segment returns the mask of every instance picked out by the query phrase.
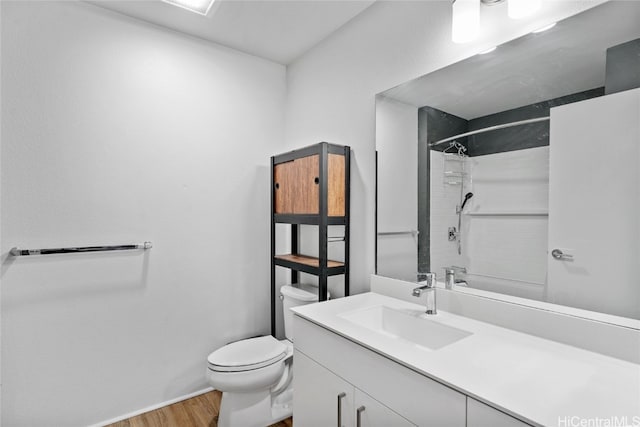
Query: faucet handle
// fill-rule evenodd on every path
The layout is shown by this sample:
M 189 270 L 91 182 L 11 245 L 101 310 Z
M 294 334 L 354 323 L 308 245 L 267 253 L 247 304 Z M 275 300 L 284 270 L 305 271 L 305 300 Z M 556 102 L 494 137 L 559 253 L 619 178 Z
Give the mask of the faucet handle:
M 435 285 L 436 281 L 436 273 L 428 273 L 427 276 L 427 280 L 431 285 Z
M 420 283 L 427 282 L 427 285 L 432 286 L 435 284 L 436 278 L 436 274 L 431 272 L 418 272 L 417 275 L 417 282 Z

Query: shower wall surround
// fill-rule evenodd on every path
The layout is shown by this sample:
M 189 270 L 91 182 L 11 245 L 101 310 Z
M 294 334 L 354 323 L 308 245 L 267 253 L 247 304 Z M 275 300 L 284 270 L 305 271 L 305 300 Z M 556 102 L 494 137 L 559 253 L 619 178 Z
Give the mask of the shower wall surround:
M 474 195 L 465 208 L 462 221 L 461 237 L 462 255 L 457 253 L 457 242 L 447 241 L 447 227 L 457 226 L 456 206 L 460 203 L 460 187 L 447 184 L 443 174 L 445 161 L 441 152 L 431 151 L 431 269 L 443 277 L 444 267 L 454 265 L 466 267 L 470 274 L 466 278 L 477 288 L 539 300 L 543 299 L 546 267 L 547 217 L 542 215 L 502 216 L 501 214 L 511 212 L 548 212 L 549 150 L 548 146 L 495 154 L 466 158 L 466 169 L 472 178 L 472 182 L 466 181 L 464 192 L 471 191 Z M 473 215 L 493 212 L 498 215 Z
M 605 85 L 607 94 L 618 92 L 640 87 L 640 56 L 640 39 L 636 39 L 607 49 L 606 74 L 606 78 Z
M 549 145 L 549 122 L 547 121 L 508 128 L 470 136 L 467 143 L 468 153 L 471 157 L 537 147 Z M 500 124 L 514 122 L 533 118 L 549 116 L 550 109 L 554 107 L 597 97 L 604 95 L 605 87 L 601 87 L 533 104 L 472 119 L 468 121 L 468 132 Z

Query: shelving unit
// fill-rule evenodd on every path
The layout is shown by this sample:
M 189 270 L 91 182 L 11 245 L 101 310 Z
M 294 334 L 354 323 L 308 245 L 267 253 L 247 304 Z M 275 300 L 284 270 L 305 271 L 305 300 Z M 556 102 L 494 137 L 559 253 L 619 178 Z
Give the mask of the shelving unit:
M 462 185 L 467 175 L 465 168 L 465 161 L 466 157 L 458 155 L 459 154 L 444 153 L 443 158 L 444 168 L 443 166 L 444 183 L 448 185 Z
M 349 295 L 349 248 L 350 232 L 349 228 L 350 192 L 350 147 L 322 142 L 314 145 L 271 157 L 271 332 L 276 336 L 276 267 L 282 267 L 290 270 L 291 285 L 298 283 L 298 273 L 301 272 L 317 276 L 319 300 L 324 302 L 327 298 L 327 280 L 329 276 L 344 275 L 344 296 Z M 318 227 L 318 256 L 299 254 L 299 225 L 310 225 Z M 291 226 L 291 254 L 276 254 L 276 224 L 287 224 Z M 344 261 L 328 260 L 328 246 L 328 242 L 344 242 Z M 337 238 L 328 236 L 329 226 L 344 226 L 344 238 Z

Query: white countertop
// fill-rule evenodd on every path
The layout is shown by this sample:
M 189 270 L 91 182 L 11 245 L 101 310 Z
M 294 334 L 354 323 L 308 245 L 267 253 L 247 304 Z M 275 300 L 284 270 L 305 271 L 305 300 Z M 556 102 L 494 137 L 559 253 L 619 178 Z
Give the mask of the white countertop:
M 436 316 L 423 315 L 425 307 L 375 293 L 367 293 L 305 306 L 292 308 L 297 315 L 328 329 L 397 362 L 479 400 L 513 415 L 529 423 L 544 426 L 559 426 L 559 418 L 576 416 L 582 419 L 600 419 L 601 425 L 608 420 L 625 418 L 629 425 L 640 426 L 640 365 L 445 312 L 439 310 Z M 383 335 L 339 316 L 345 313 L 381 305 L 426 317 L 430 320 L 471 332 L 470 336 L 437 350 L 429 350 L 402 339 Z

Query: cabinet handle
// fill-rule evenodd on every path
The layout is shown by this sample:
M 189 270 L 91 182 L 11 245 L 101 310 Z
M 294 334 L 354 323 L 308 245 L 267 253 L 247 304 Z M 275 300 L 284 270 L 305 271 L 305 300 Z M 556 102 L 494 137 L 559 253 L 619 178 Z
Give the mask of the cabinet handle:
M 346 395 L 346 393 L 342 392 L 337 395 L 337 425 L 338 427 L 342 427 L 342 400 Z
M 362 412 L 366 409 L 364 405 L 357 408 L 356 413 L 357 417 L 356 427 L 361 427 L 361 416 Z

